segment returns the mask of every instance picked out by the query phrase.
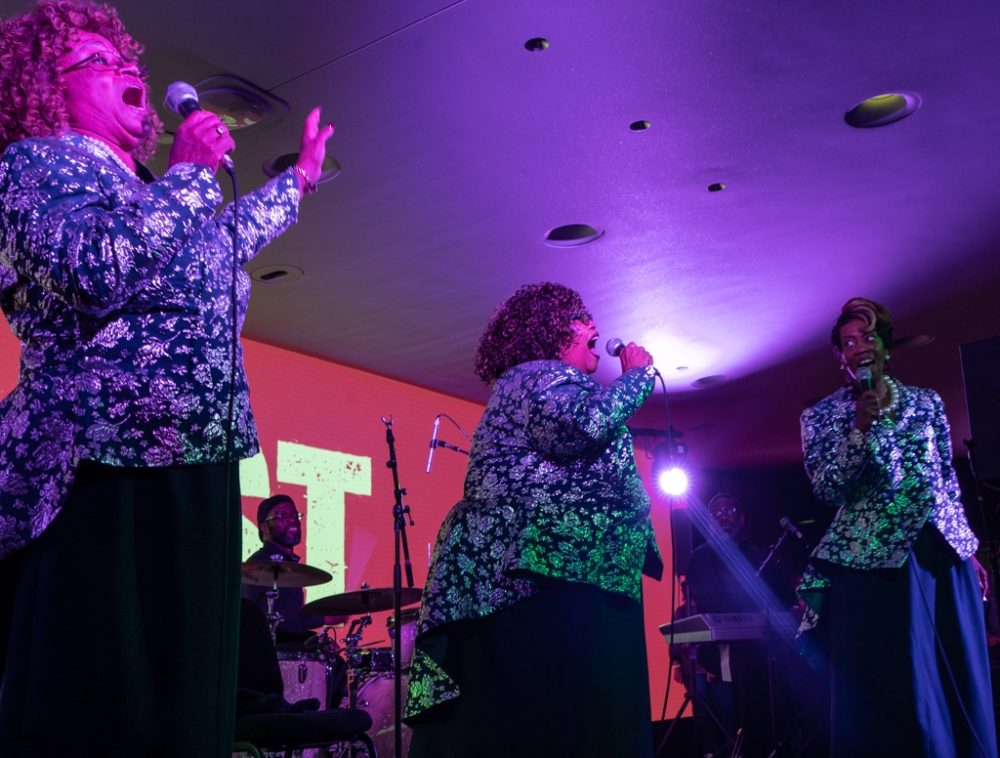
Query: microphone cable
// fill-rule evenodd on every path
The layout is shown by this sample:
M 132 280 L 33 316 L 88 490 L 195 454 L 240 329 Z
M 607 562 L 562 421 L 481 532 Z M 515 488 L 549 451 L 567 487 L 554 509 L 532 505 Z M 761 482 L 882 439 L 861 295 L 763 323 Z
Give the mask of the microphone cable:
M 236 172 L 230 171 L 227 165 L 226 170 L 230 177 L 233 191 L 233 211 L 229 290 L 230 302 L 230 326 L 229 384 L 225 430 L 224 470 L 225 474 L 224 507 L 229 515 L 225 520 L 223 555 L 226 577 L 223 589 L 223 619 L 227 609 L 235 606 L 234 624 L 230 630 L 228 639 L 223 625 L 224 632 L 219 639 L 219 663 L 217 679 L 217 695 L 220 706 L 228 696 L 226 660 L 232 664 L 231 676 L 235 676 L 237 671 L 237 647 L 240 617 L 239 610 L 235 599 L 231 597 L 233 583 L 228 580 L 228 572 L 233 561 L 239 558 L 238 548 L 234 543 L 241 534 L 240 521 L 242 514 L 241 496 L 234 499 L 232 490 L 234 461 L 235 387 L 237 372 L 238 326 L 237 285 L 240 195 Z M 223 734 L 229 735 L 229 729 L 218 731 L 220 743 L 216 754 L 223 755 L 231 750 L 231 740 L 223 739 Z M 237 461 L 235 475 L 239 477 L 239 466 Z

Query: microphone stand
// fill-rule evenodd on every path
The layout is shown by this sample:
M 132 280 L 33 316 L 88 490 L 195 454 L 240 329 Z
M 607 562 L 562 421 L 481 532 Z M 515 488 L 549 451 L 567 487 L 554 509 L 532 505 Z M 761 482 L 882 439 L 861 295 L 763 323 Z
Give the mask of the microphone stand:
M 434 444 L 436 448 L 439 447 L 451 450 L 458 453 L 463 454 L 467 456 L 470 454 L 470 451 L 459 447 L 453 444 L 446 442 L 442 440 L 436 440 Z
M 773 645 L 775 637 L 772 625 L 772 619 L 773 609 L 765 608 L 765 623 L 768 631 L 765 650 L 766 660 L 768 707 L 770 723 L 770 738 L 772 750 L 768 756 L 774 756 L 780 746 L 777 732 L 775 698 L 774 693 L 774 654 Z M 756 570 L 756 576 L 760 577 L 763 571 L 791 533 L 782 528 L 781 534 L 776 542 L 771 546 L 767 555 Z M 732 754 L 737 757 L 744 736 L 740 733 Z
M 394 680 L 394 745 L 396 758 L 402 758 L 402 730 L 401 717 L 402 705 L 401 600 L 402 581 L 401 556 L 405 566 L 407 586 L 412 588 L 414 583 L 408 545 L 405 528 L 408 516 L 411 527 L 414 523 L 410 515 L 410 508 L 401 501 L 407 491 L 399 485 L 398 469 L 392 427 L 392 416 L 380 419 L 386 428 L 386 440 L 390 456 L 385 465 L 392 471 L 394 491 L 393 520 L 394 530 L 393 599 L 395 630 L 393 637 Z
M 770 547 L 769 552 L 757 569 L 756 575 L 760 576 L 762 572 L 775 555 L 777 551 L 788 537 L 790 533 L 783 529 L 779 539 Z

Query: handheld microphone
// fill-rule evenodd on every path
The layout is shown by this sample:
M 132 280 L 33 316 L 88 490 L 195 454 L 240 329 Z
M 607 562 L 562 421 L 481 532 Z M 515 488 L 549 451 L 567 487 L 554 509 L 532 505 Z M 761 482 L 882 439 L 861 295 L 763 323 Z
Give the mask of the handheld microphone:
M 164 100 L 164 105 L 185 118 L 195 111 L 202 110 L 197 91 L 193 86 L 185 82 L 178 81 L 170 84 L 167 88 Z M 232 159 L 227 153 L 222 156 L 222 166 L 232 177 L 235 171 L 235 167 Z
M 430 448 L 427 461 L 425 473 L 430 474 L 434 452 L 438 444 L 437 438 L 440 424 L 440 415 L 435 417 L 433 428 L 432 437 L 429 444 Z
M 873 388 L 873 372 L 869 366 L 863 366 L 858 368 L 856 375 L 857 380 L 863 385 L 866 391 L 871 391 Z
M 786 517 L 782 517 L 779 521 L 779 525 L 787 532 L 793 535 L 798 539 L 807 545 L 809 545 L 803 534 L 796 524 Z
M 619 357 L 626 344 L 622 339 L 615 337 L 608 340 L 606 344 L 606 350 L 609 355 L 613 357 Z

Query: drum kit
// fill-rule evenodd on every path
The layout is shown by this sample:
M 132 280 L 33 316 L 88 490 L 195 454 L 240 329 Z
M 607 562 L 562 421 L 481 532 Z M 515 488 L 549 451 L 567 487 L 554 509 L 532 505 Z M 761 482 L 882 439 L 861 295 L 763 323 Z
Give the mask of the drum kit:
M 303 605 L 301 613 L 322 618 L 324 626 L 303 644 L 303 651 L 279 652 L 279 663 L 285 687 L 285 698 L 290 701 L 314 697 L 320 701 L 322 707 L 356 707 L 368 711 L 373 720 L 372 736 L 381 757 L 392 756 L 394 748 L 393 678 L 395 660 L 392 647 L 362 642 L 365 628 L 373 623 L 371 614 L 393 609 L 394 603 L 393 588 L 370 588 L 363 584 L 361 589 L 320 598 Z M 273 641 L 283 617 L 274 608 L 282 588 L 300 588 L 322 584 L 332 580 L 332 576 L 321 569 L 290 561 L 264 561 L 242 563 L 241 574 L 243 584 L 266 587 L 267 619 Z M 405 692 L 415 637 L 418 607 L 402 611 L 399 625 L 392 617 L 387 620 L 387 630 L 390 636 L 401 635 L 401 681 Z M 338 658 L 347 666 L 347 695 L 343 702 L 330 702 L 331 678 Z M 401 589 L 401 607 L 420 602 L 422 588 L 405 588 Z M 351 620 L 341 644 L 332 630 Z M 402 728 L 405 756 L 409 742 L 409 728 Z

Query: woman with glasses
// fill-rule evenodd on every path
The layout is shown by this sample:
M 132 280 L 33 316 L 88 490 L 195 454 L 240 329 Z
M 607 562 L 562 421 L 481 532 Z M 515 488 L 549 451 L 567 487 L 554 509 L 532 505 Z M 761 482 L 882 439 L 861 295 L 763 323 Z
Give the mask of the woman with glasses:
M 156 177 L 140 162 L 152 154 L 162 127 L 151 105 L 138 43 L 129 36 L 112 7 L 69 0 L 44 0 L 34 10 L 0 23 L 0 306 L 22 347 L 19 383 L 0 405 L 0 557 L 0 646 L 6 649 L 0 698 L 0 755 L 76 755 L 81 744 L 114 756 L 222 756 L 230 753 L 234 706 L 236 617 L 239 599 L 239 487 L 235 462 L 258 451 L 238 339 L 233 343 L 246 311 L 250 283 L 240 265 L 296 221 L 300 197 L 314 187 L 333 127 L 320 127 L 317 109 L 306 120 L 297 164 L 242 200 L 234 251 L 234 211 L 223 200 L 215 169 L 235 144 L 217 115 L 195 111 L 176 130 L 165 175 Z
M 951 433 L 940 396 L 932 390 L 908 386 L 889 374 L 893 327 L 888 308 L 867 298 L 853 298 L 844 305 L 830 332 L 832 345 L 845 379 L 842 387 L 803 413 L 801 423 L 806 470 L 817 498 L 838 509 L 814 553 L 798 590 L 808 606 L 802 627 L 828 644 L 831 704 L 831 754 L 836 758 L 892 755 L 913 758 L 994 758 L 997 753 L 983 608 L 985 573 L 974 557 L 978 542 L 967 521 L 952 460 Z
M 631 436 L 625 425 L 653 390 L 652 358 L 644 348 L 631 343 L 620 353 L 622 376 L 603 387 L 592 378 L 598 367 L 597 328 L 577 292 L 561 284 L 525 285 L 500 305 L 481 336 L 476 357 L 477 374 L 492 387 L 491 397 L 475 434 L 462 501 L 451 510 L 440 530 L 423 596 L 406 712 L 413 734 L 409 758 L 588 756 L 651 757 L 653 753 L 641 586 L 642 573 L 658 578 L 663 571 L 649 516 L 650 502 L 636 471 Z

